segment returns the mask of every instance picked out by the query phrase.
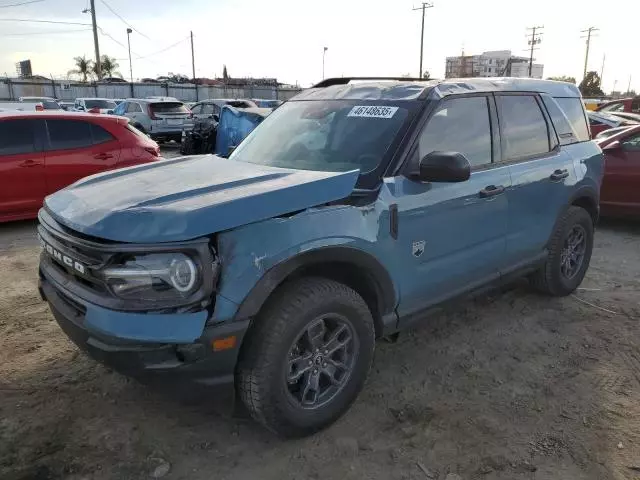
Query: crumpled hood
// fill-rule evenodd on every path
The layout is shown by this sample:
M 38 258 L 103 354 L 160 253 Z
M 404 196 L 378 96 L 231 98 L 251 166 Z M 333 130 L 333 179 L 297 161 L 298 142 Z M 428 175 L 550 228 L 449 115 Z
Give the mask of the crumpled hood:
M 79 181 L 45 198 L 44 207 L 55 220 L 80 233 L 113 241 L 137 243 L 150 243 L 180 241 L 207 235 L 242 225 L 345 198 L 352 192 L 358 177 L 358 171 L 342 172 L 321 172 L 285 169 L 239 162 L 209 155 L 204 155 L 157 162 L 95 175 Z

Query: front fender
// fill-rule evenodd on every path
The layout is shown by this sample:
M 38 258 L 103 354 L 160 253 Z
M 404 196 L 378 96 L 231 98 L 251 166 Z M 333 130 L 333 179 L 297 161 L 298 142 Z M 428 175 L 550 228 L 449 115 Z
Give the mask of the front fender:
M 388 210 L 377 202 L 364 207 L 341 205 L 309 209 L 289 217 L 272 219 L 222 233 L 218 237 L 218 252 L 222 266 L 214 317 L 216 321 L 228 321 L 239 315 L 250 316 L 254 315 L 271 292 L 294 270 L 307 262 L 334 261 L 347 261 L 376 272 L 375 276 L 385 296 L 384 305 L 394 309 L 399 296 L 389 273 L 390 269 L 383 259 L 392 257 L 384 254 L 388 239 Z

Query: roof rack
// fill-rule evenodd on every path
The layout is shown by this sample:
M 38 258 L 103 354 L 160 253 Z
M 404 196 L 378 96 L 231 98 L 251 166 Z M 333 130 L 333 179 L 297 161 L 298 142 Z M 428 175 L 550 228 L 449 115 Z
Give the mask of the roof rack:
M 325 79 L 318 83 L 312 86 L 311 88 L 323 88 L 335 85 L 345 85 L 354 80 L 381 80 L 388 81 L 386 80 L 399 81 L 420 81 L 422 82 L 427 81 L 426 79 L 401 77 L 337 77 L 335 78 L 331 78 Z

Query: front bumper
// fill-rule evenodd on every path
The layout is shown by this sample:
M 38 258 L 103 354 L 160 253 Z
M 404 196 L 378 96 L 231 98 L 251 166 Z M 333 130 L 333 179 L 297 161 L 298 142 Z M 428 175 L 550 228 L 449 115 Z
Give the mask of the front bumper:
M 110 310 L 90 304 L 63 287 L 41 270 L 39 288 L 42 298 L 48 302 L 54 317 L 62 329 L 75 344 L 93 358 L 121 373 L 147 383 L 158 383 L 175 387 L 175 383 L 195 383 L 207 386 L 214 385 L 229 385 L 233 383 L 235 368 L 243 338 L 250 321 L 235 321 L 217 325 L 205 326 L 200 337 L 189 343 L 146 341 L 120 333 L 123 321 L 135 328 L 136 319 L 146 314 L 131 314 L 127 322 L 127 313 Z M 149 314 L 150 319 L 160 318 L 159 327 L 164 328 L 173 323 L 178 330 L 186 315 L 197 315 L 202 312 L 188 314 Z M 214 343 L 225 348 L 214 349 Z

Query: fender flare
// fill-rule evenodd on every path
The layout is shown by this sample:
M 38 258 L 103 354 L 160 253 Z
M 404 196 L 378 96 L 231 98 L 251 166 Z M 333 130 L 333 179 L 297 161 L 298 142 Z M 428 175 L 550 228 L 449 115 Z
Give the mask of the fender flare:
M 388 272 L 376 258 L 362 250 L 350 247 L 326 247 L 302 253 L 287 259 L 277 264 L 267 271 L 251 290 L 240 305 L 236 314 L 236 319 L 246 319 L 256 315 L 275 289 L 284 281 L 298 270 L 303 268 L 326 263 L 345 263 L 362 270 L 363 275 L 375 290 L 377 298 L 380 316 L 384 316 L 394 312 L 397 302 L 394 284 Z
M 594 221 L 594 226 L 597 221 L 599 214 L 599 195 L 596 189 L 589 185 L 583 185 L 574 192 L 571 195 L 566 205 L 562 210 L 555 221 L 547 242 L 547 246 L 548 246 L 557 228 L 560 221 L 568 209 L 581 199 L 585 198 L 593 202 L 596 210 Z

